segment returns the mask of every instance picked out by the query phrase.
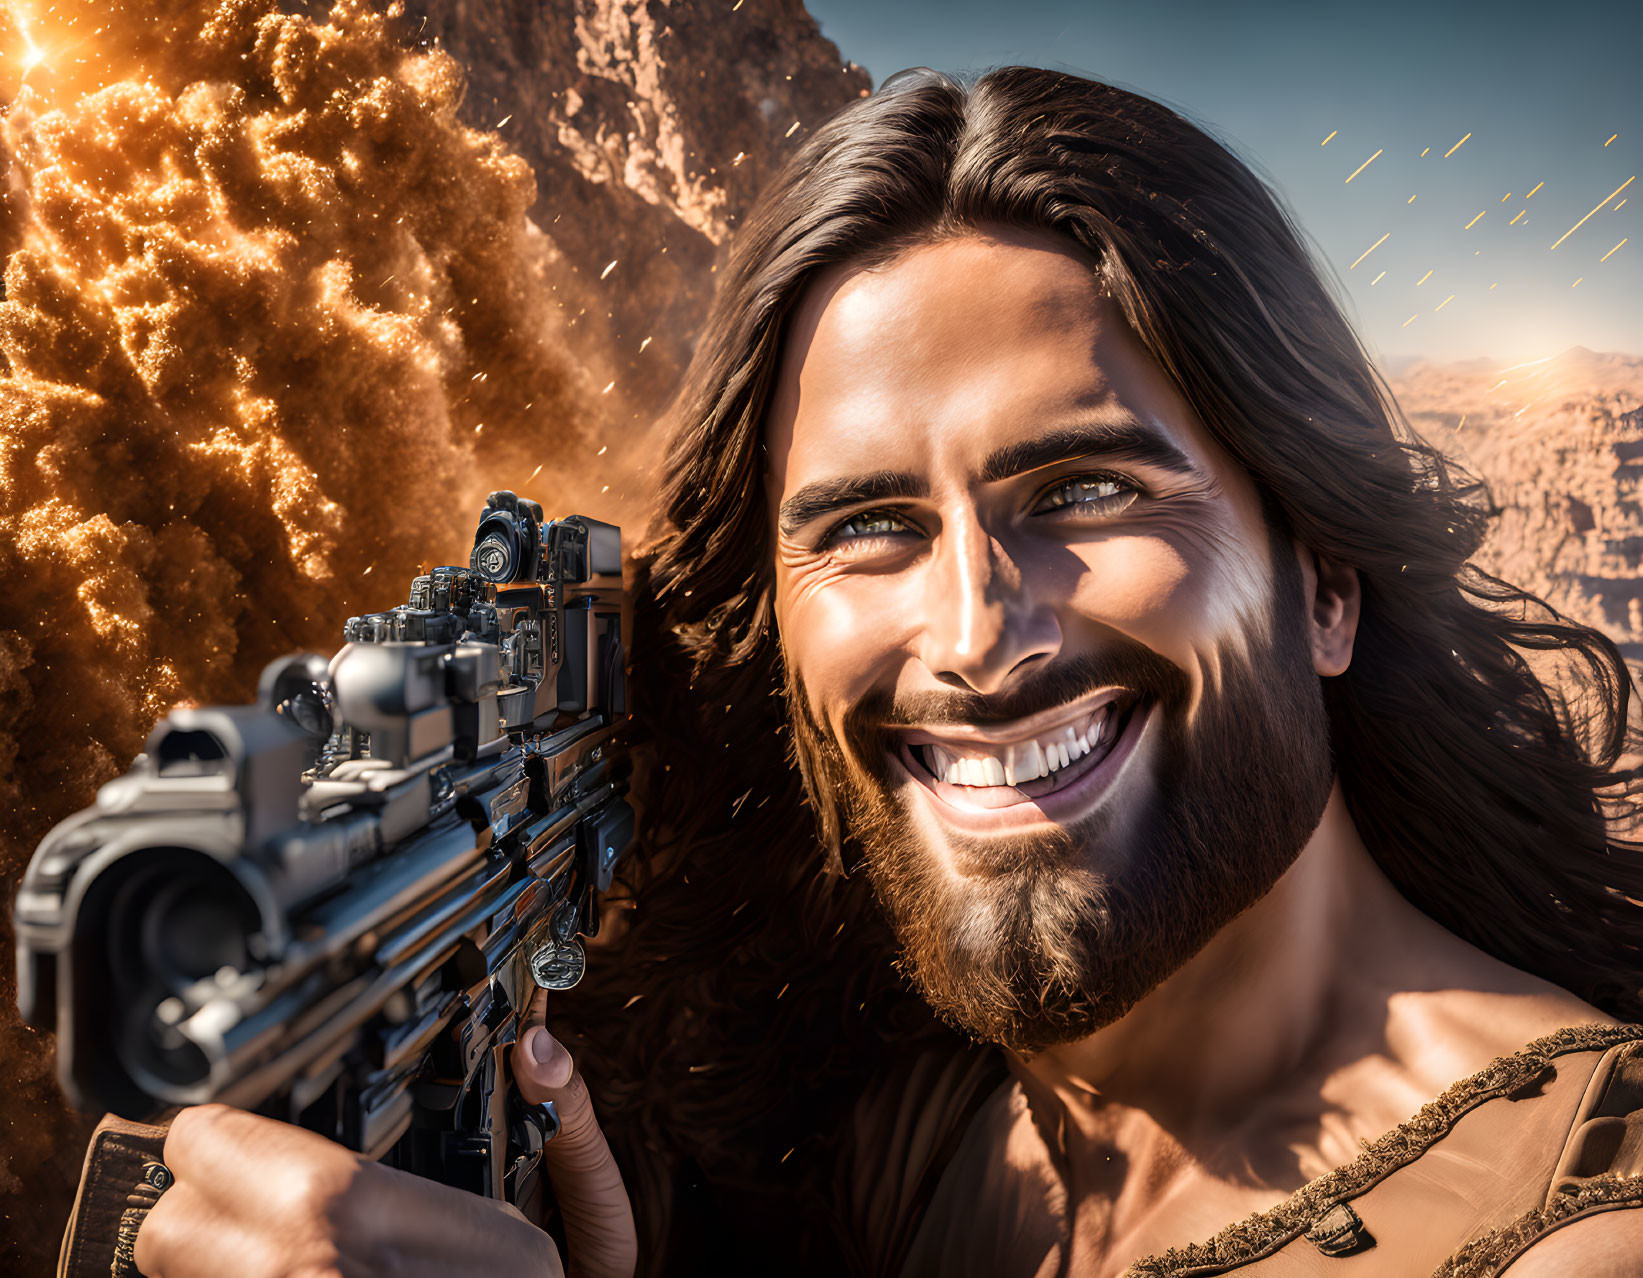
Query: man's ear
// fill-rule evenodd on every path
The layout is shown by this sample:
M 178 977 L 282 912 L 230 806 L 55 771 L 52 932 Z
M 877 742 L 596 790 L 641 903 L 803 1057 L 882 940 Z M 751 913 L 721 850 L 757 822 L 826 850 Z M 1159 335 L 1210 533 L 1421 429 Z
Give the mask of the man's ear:
M 1320 676 L 1336 676 L 1345 672 L 1351 662 L 1361 607 L 1361 587 L 1356 569 L 1339 563 L 1297 542 L 1296 547 L 1303 578 L 1303 588 L 1308 610 L 1307 621 L 1315 670 Z

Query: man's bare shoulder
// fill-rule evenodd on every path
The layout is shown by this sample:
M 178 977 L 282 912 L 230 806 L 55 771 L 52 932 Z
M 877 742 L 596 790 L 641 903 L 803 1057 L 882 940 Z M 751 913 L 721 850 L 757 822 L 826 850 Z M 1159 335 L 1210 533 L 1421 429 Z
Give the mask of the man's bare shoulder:
M 1501 1272 L 1503 1278 L 1565 1278 L 1576 1273 L 1582 1278 L 1643 1278 L 1643 1201 L 1626 1209 L 1612 1210 L 1574 1220 L 1539 1239 Z

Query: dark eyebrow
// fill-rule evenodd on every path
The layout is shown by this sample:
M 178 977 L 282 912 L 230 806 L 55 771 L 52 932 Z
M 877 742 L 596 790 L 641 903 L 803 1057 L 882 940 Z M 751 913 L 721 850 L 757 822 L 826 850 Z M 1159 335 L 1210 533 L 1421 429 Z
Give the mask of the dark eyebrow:
M 997 450 L 985 461 L 980 478 L 985 482 L 994 482 L 1060 462 L 1087 456 L 1098 456 L 1118 462 L 1147 464 L 1188 477 L 1201 477 L 1201 469 L 1155 427 L 1131 418 L 1113 422 L 1088 422 L 1059 427 L 1041 435 Z
M 789 535 L 814 520 L 833 511 L 864 503 L 927 495 L 928 488 L 923 478 L 909 473 L 884 471 L 868 475 L 815 481 L 805 486 L 781 503 L 778 514 L 779 527 L 784 534 Z

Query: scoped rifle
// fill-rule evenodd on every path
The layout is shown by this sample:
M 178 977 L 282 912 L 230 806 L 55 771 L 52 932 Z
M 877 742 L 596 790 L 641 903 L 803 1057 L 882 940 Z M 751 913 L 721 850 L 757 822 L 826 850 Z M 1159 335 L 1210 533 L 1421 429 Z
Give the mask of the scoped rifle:
M 469 564 L 416 577 L 406 606 L 347 620 L 342 649 L 328 661 L 313 653 L 278 660 L 263 670 L 256 706 L 176 709 L 155 728 L 130 772 L 102 786 L 95 805 L 54 827 L 32 857 L 16 902 L 19 1003 L 28 1022 L 56 1032 L 61 1082 L 74 1105 L 139 1119 L 170 1107 L 217 1100 L 311 1128 L 373 1159 L 524 1207 L 533 1206 L 541 1148 L 558 1127 L 551 1106 L 527 1106 L 508 1085 L 505 1061 L 534 988 L 568 989 L 583 973 L 582 936 L 598 932 L 598 900 L 633 835 L 627 777 L 619 529 L 581 516 L 544 523 L 541 506 L 498 491 L 482 511 Z

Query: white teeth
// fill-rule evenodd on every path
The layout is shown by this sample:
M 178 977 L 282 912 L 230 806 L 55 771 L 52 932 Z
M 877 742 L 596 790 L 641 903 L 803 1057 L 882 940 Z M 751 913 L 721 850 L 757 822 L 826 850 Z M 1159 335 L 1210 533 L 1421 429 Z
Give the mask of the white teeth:
M 945 783 L 970 787 L 1018 786 L 1067 768 L 1073 762 L 1089 754 L 1104 742 L 1114 716 L 1112 703 L 1107 703 L 1082 735 L 1072 727 L 1060 729 L 1052 741 L 1031 740 L 1001 747 L 1002 758 L 994 754 L 960 755 L 933 743 L 926 746 L 925 758 L 932 775 Z

